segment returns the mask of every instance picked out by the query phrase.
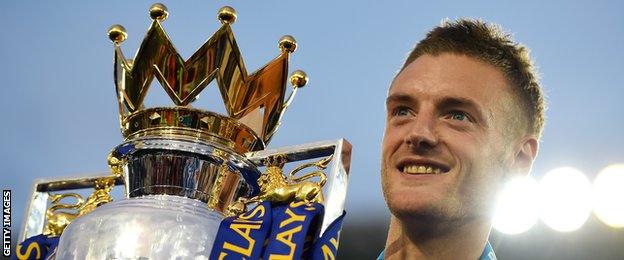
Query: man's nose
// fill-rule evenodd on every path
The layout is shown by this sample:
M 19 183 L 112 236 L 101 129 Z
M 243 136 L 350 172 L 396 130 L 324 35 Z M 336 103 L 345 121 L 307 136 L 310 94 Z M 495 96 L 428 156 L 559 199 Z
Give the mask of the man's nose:
M 438 136 L 435 127 L 435 117 L 430 113 L 425 113 L 422 111 L 416 116 L 416 120 L 412 122 L 410 130 L 405 138 L 405 142 L 411 149 L 419 151 L 425 151 L 430 150 L 435 147 L 438 143 Z

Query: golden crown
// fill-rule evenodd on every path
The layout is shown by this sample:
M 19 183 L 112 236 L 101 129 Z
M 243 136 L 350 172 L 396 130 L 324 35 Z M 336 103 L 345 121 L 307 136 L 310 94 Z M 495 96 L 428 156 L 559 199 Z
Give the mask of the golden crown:
M 119 45 L 128 37 L 122 25 L 112 25 L 107 33 L 115 47 L 114 74 L 120 112 L 120 123 L 123 136 L 127 140 L 143 136 L 172 136 L 184 138 L 190 138 L 219 143 L 240 153 L 263 149 L 279 127 L 281 116 L 292 100 L 297 89 L 304 86 L 308 79 L 303 71 L 294 71 L 290 78 L 293 89 L 285 102 L 289 54 L 295 51 L 297 44 L 293 37 L 288 35 L 282 37 L 279 41 L 280 55 L 252 74 L 248 74 L 231 28 L 237 16 L 233 8 L 226 6 L 219 10 L 218 18 L 222 24 L 221 28 L 204 43 L 188 60 L 184 61 L 176 50 L 162 27 L 162 23 L 168 16 L 167 7 L 158 3 L 151 6 L 149 13 L 153 21 L 134 59 L 126 60 Z M 228 116 L 202 110 L 191 108 L 191 103 L 197 99 L 198 95 L 213 79 L 216 79 Z M 163 107 L 145 108 L 144 100 L 154 75 L 174 103 L 175 107 Z

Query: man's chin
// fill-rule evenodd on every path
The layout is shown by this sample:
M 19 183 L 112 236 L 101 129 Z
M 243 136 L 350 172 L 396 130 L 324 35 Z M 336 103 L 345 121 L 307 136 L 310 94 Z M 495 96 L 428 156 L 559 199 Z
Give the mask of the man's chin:
M 446 221 L 457 217 L 457 212 L 453 212 L 452 208 L 448 208 L 449 204 L 445 203 L 443 199 L 432 196 L 423 197 L 411 195 L 407 196 L 403 193 L 398 193 L 396 194 L 386 194 L 386 201 L 392 215 L 399 219 L 406 221 L 437 221 Z
M 445 215 L 443 211 L 439 208 L 435 207 L 431 204 L 417 203 L 411 203 L 407 204 L 402 202 L 398 202 L 396 203 L 388 203 L 388 206 L 393 216 L 394 216 L 400 219 L 413 219 L 417 218 L 429 219 L 441 217 Z

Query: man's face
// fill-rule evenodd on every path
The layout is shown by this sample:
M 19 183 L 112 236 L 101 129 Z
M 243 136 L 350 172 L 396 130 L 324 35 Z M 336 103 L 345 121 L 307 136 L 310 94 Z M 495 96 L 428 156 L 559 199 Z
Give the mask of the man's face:
M 430 217 L 450 220 L 482 215 L 490 215 L 494 202 L 494 195 L 498 189 L 513 160 L 512 138 L 508 127 L 515 105 L 512 92 L 502 72 L 490 65 L 468 56 L 449 54 L 441 54 L 437 56 L 427 55 L 419 57 L 401 72 L 392 83 L 387 100 L 387 120 L 382 146 L 382 183 L 385 199 L 393 215 L 399 218 Z

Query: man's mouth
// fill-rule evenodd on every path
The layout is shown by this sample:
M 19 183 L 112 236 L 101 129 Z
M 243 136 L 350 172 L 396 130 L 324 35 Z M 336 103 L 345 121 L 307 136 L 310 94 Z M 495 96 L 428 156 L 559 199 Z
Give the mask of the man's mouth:
M 448 172 L 449 170 L 448 168 L 443 166 L 431 163 L 417 162 L 407 162 L 400 165 L 399 168 L 403 173 L 408 174 L 416 175 L 417 174 L 440 174 Z

